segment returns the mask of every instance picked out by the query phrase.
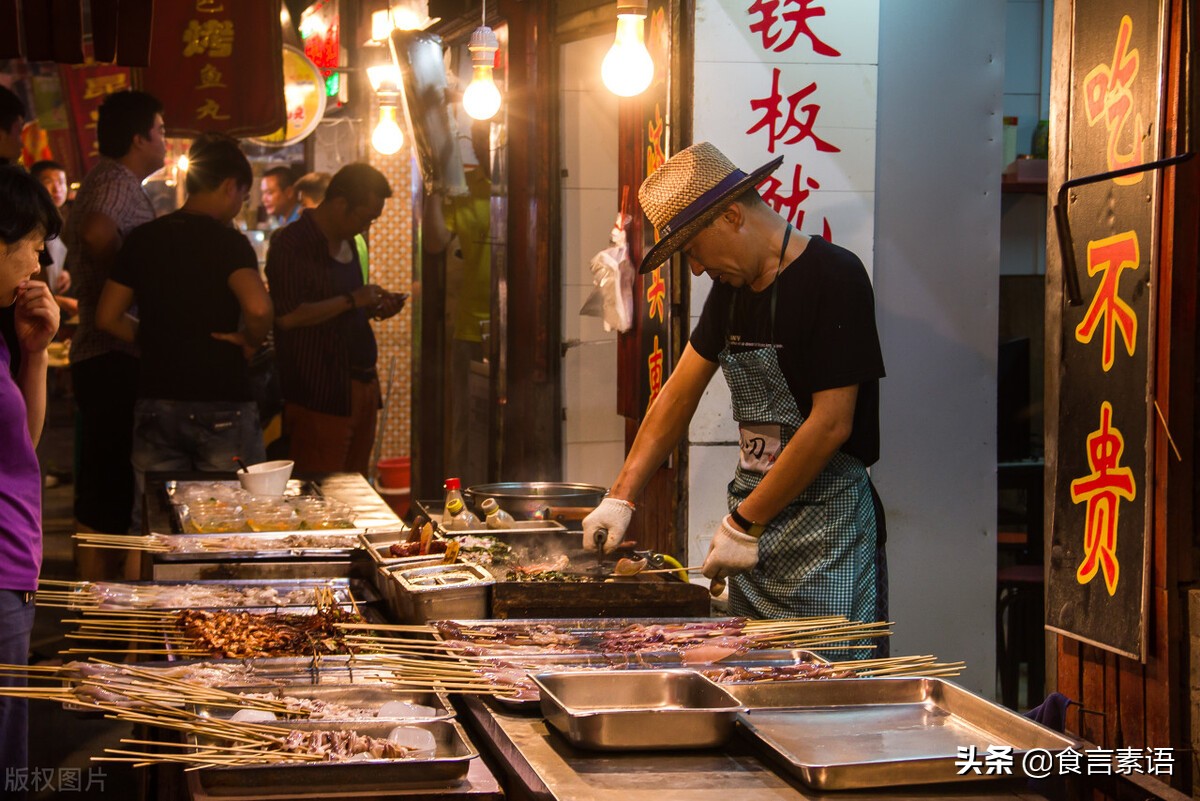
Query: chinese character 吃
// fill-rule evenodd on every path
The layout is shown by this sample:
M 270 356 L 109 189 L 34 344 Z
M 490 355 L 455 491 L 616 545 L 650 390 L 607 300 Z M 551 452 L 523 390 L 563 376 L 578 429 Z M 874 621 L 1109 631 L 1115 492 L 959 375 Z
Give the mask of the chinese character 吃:
M 1139 70 L 1140 58 L 1138 49 L 1129 47 L 1133 31 L 1133 22 L 1127 14 L 1120 22 L 1111 63 L 1098 65 L 1090 71 L 1084 80 L 1084 105 L 1089 126 L 1103 120 L 1108 136 L 1106 154 L 1108 170 L 1113 170 L 1144 164 L 1145 125 L 1141 114 L 1137 114 L 1133 127 L 1128 125 L 1133 107 L 1132 86 Z M 1117 184 L 1130 185 L 1140 182 L 1143 178 L 1142 172 L 1112 180 Z M 1123 136 L 1127 143 L 1125 152 L 1121 152 L 1121 141 Z
M 811 139 L 817 150 L 824 152 L 840 152 L 839 148 L 817 136 L 813 130 L 820 107 L 816 102 L 799 105 L 817 89 L 815 81 L 799 91 L 787 96 L 788 108 L 785 120 L 781 107 L 784 97 L 779 87 L 781 69 L 773 68 L 772 88 L 769 97 L 753 99 L 749 103 L 753 110 L 762 111 L 762 118 L 745 132 L 750 135 L 765 127 L 768 135 L 768 151 L 774 154 L 777 142 L 787 145 L 797 144 L 805 139 Z M 797 111 L 803 112 L 803 119 L 797 118 Z
M 1131 501 L 1136 498 L 1136 486 L 1131 468 L 1119 466 L 1124 447 L 1123 436 L 1119 430 L 1111 426 L 1113 409 L 1109 402 L 1105 401 L 1101 404 L 1099 429 L 1087 436 L 1087 457 L 1092 474 L 1071 482 L 1071 498 L 1074 504 L 1086 502 L 1084 542 L 1084 558 L 1077 570 L 1078 584 L 1088 584 L 1102 569 L 1109 596 L 1114 595 L 1119 579 L 1119 563 L 1116 552 L 1120 499 Z
M 811 29 L 808 20 L 814 17 L 820 17 L 826 15 L 826 9 L 817 5 L 818 0 L 784 0 L 785 5 L 798 6 L 792 10 L 785 10 L 781 16 L 783 21 L 791 25 L 791 33 L 784 41 L 778 42 L 780 34 L 774 30 L 779 19 L 778 10 L 781 4 L 779 0 L 755 0 L 746 11 L 750 15 L 760 15 L 760 19 L 749 26 L 749 30 L 760 35 L 763 49 L 784 52 L 790 49 L 800 35 L 808 38 L 815 53 L 830 57 L 839 57 L 841 53 L 817 37 Z
M 199 54 L 206 54 L 210 57 L 229 57 L 232 53 L 234 37 L 234 23 L 230 20 L 208 20 L 203 23 L 192 19 L 183 33 L 182 40 L 185 44 L 183 55 L 187 57 Z
M 1101 364 L 1105 372 L 1110 370 L 1115 360 L 1115 334 L 1119 328 L 1129 356 L 1134 356 L 1138 321 L 1131 307 L 1119 297 L 1119 282 L 1121 273 L 1127 269 L 1136 270 L 1140 264 L 1140 250 L 1136 232 L 1129 231 L 1088 243 L 1088 276 L 1104 273 L 1083 319 L 1075 330 L 1076 340 L 1083 344 L 1089 344 L 1102 318 L 1104 327 Z

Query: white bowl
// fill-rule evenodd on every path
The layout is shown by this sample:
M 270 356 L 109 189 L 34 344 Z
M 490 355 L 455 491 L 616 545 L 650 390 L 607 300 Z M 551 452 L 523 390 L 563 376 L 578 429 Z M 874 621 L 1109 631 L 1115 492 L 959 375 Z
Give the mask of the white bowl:
M 247 466 L 249 472 L 238 472 L 238 477 L 244 489 L 256 495 L 265 495 L 280 496 L 284 494 L 294 466 L 294 462 L 290 460 L 275 460 Z

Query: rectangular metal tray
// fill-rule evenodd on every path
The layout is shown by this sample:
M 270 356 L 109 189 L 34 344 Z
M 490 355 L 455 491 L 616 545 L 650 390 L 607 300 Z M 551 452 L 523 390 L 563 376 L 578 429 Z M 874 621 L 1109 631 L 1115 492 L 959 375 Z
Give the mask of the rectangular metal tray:
M 339 797 L 340 793 L 382 791 L 402 786 L 411 789 L 443 786 L 458 782 L 466 775 L 470 761 L 479 755 L 456 719 L 424 723 L 406 723 L 402 725 L 427 729 L 433 733 L 437 746 L 433 759 L 366 760 L 349 762 L 287 763 L 208 768 L 198 770 L 201 785 L 213 795 L 235 795 L 260 794 L 266 787 L 274 794 L 326 792 L 329 798 Z M 329 726 L 318 722 L 300 722 L 279 726 L 287 730 L 351 730 L 367 736 L 384 737 L 396 726 L 396 722 Z
M 276 532 L 237 532 L 225 534 L 178 534 L 168 535 L 172 541 L 178 542 L 190 550 L 178 552 L 154 553 L 155 562 L 255 561 L 320 557 L 346 559 L 361 545 L 358 541 L 351 545 L 338 542 L 359 535 L 359 530 L 339 530 Z M 222 549 L 210 547 L 233 537 L 262 544 L 255 549 Z M 311 537 L 317 543 L 322 538 L 329 538 L 330 544 L 327 548 L 318 545 L 290 546 L 285 543 L 284 538 L 296 535 Z
M 984 773 L 959 775 L 954 763 L 961 748 L 973 746 L 983 755 L 989 746 L 1009 746 L 1014 750 L 1013 775 L 1022 775 L 1022 755 L 1030 749 L 1045 749 L 1054 755 L 1077 742 L 940 678 L 876 678 L 872 679 L 839 679 L 735 685 L 726 688 L 750 709 L 738 717 L 752 741 L 766 755 L 805 784 L 821 791 L 949 782 L 998 778 Z
M 389 552 L 390 546 L 396 543 L 408 541 L 409 533 L 407 529 L 401 530 L 394 529 L 390 530 L 363 532 L 359 537 L 361 545 L 378 565 L 387 567 L 409 565 L 417 566 L 435 557 L 440 562 L 445 553 L 435 553 L 406 557 L 400 557 L 392 556 Z M 435 534 L 433 539 L 442 540 L 440 536 Z
M 608 671 L 536 674 L 532 677 L 540 689 L 542 710 L 548 722 L 576 746 L 600 750 L 661 750 L 717 747 L 731 736 L 737 713 L 745 710 L 733 696 L 697 672 L 684 670 L 645 670 L 641 671 Z
M 445 564 L 390 571 L 397 584 L 397 610 L 403 622 L 414 623 L 424 623 L 433 620 L 465 615 L 484 615 L 488 613 L 490 588 L 494 583 L 488 570 L 473 564 Z M 423 583 L 451 573 L 471 577 L 470 583 L 454 585 L 428 585 Z
M 445 695 L 436 692 L 400 689 L 378 684 L 333 685 L 321 684 L 294 684 L 286 687 L 265 687 L 258 685 L 223 687 L 225 691 L 240 694 L 270 694 L 277 698 L 284 697 L 320 701 L 375 713 L 368 716 L 336 715 L 317 717 L 283 718 L 280 722 L 291 720 L 308 722 L 369 724 L 374 722 L 427 721 L 452 719 L 455 714 Z M 431 708 L 433 714 L 418 718 L 378 717 L 378 710 L 393 700 Z M 227 719 L 233 716 L 237 710 L 229 707 L 197 705 L 194 710 L 214 718 Z

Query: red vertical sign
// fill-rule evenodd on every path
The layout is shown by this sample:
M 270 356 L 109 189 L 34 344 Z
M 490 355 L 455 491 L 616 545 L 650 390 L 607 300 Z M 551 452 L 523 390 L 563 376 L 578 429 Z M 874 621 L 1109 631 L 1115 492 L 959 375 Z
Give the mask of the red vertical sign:
M 241 137 L 266 135 L 282 128 L 285 114 L 282 69 L 282 37 L 277 0 L 190 0 L 157 5 L 153 25 L 150 67 L 144 72 L 143 87 L 164 102 L 164 118 L 171 136 L 190 136 L 211 130 Z
M 99 107 L 109 93 L 130 89 L 130 70 L 126 68 L 95 63 L 89 53 L 85 53 L 85 63 L 77 66 L 60 66 L 63 89 L 73 126 L 81 172 L 75 177 L 80 178 L 94 166 L 99 157 L 97 144 L 96 123 Z

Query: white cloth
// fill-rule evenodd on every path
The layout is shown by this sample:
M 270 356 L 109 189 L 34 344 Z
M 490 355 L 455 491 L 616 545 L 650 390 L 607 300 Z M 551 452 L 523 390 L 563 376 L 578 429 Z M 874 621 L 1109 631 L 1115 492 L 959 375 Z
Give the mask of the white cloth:
M 595 535 L 598 530 L 603 529 L 607 531 L 607 536 L 603 547 L 605 551 L 611 551 L 622 541 L 630 522 L 633 510 L 629 504 L 615 498 L 604 498 L 601 502 L 583 521 L 583 534 L 582 543 L 584 550 L 596 550 Z
M 731 516 L 726 514 L 711 543 L 702 569 L 703 575 L 711 579 L 724 579 L 731 575 L 748 571 L 755 567 L 758 561 L 758 538 L 737 530 L 733 525 Z

